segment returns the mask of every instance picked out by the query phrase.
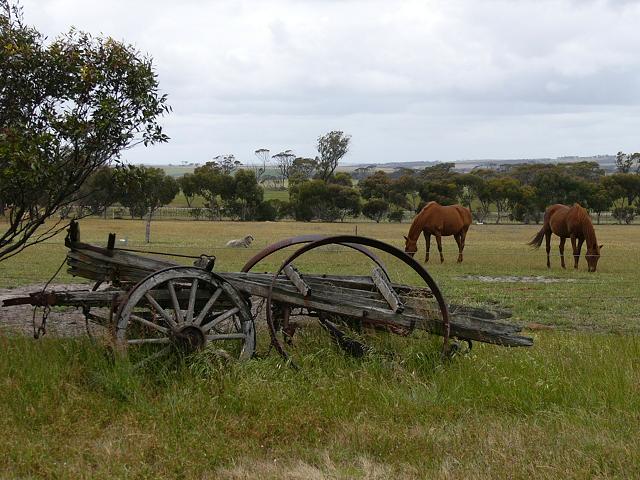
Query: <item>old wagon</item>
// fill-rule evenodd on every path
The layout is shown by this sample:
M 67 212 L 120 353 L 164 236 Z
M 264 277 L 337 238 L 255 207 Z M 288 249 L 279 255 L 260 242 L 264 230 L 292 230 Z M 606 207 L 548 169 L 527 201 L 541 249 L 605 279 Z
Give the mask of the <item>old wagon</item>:
M 375 239 L 345 235 L 333 237 L 310 235 L 283 240 L 267 247 L 249 259 L 239 273 L 214 271 L 215 257 L 203 255 L 191 266 L 142 255 L 138 252 L 115 247 L 115 234 L 110 234 L 105 247 L 81 242 L 79 224 L 73 222 L 64 241 L 68 249 L 66 260 L 69 274 L 96 281 L 91 289 L 68 291 L 38 291 L 27 296 L 5 300 L 3 305 L 70 306 L 81 308 L 87 320 L 108 327 L 115 347 L 120 351 L 132 353 L 145 362 L 177 350 L 191 352 L 207 347 L 225 356 L 243 360 L 253 356 L 256 346 L 257 299 L 262 301 L 271 344 L 284 358 L 289 358 L 288 350 L 302 319 L 317 319 L 338 345 L 352 354 L 361 355 L 369 349 L 359 333 L 363 331 L 379 331 L 404 336 L 425 332 L 443 337 L 443 352 L 446 356 L 454 350 L 458 340 L 483 342 L 506 346 L 531 346 L 533 339 L 520 335 L 520 326 L 504 322 L 507 312 L 452 305 L 446 302 L 437 284 L 422 265 L 399 249 Z M 293 262 L 308 251 L 337 244 L 356 251 L 374 265 L 370 275 L 333 275 L 300 272 Z M 407 266 L 413 277 L 420 280 L 420 286 L 392 282 L 385 264 L 375 251 L 384 253 Z M 277 272 L 257 273 L 253 268 L 274 253 L 294 247 L 294 251 L 283 261 Z

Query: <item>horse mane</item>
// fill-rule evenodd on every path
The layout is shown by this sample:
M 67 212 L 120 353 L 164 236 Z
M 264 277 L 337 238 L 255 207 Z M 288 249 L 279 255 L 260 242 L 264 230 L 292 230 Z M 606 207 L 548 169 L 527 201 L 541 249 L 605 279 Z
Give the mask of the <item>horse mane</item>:
M 574 206 L 576 213 L 576 219 L 579 220 L 588 248 L 597 247 L 597 241 L 594 228 L 590 217 L 586 209 L 579 204 L 580 203 L 575 203 Z
M 437 205 L 437 202 L 433 201 L 430 201 L 422 208 L 420 212 L 416 215 L 411 224 L 408 234 L 409 239 L 418 239 L 423 229 L 422 215 L 426 212 L 427 209 L 434 205 Z

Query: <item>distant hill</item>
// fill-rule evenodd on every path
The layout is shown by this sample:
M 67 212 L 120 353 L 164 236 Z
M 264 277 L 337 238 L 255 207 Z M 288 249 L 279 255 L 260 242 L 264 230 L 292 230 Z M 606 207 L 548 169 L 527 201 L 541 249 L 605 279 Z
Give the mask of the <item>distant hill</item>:
M 615 171 L 615 155 L 595 155 L 593 156 L 567 156 L 552 158 L 495 159 L 459 160 L 455 160 L 455 170 L 462 172 L 467 172 L 477 167 L 496 168 L 501 165 L 511 164 L 532 163 L 569 163 L 585 161 L 595 161 L 604 169 L 608 172 Z M 391 162 L 375 164 L 346 164 L 338 167 L 338 171 L 352 172 L 359 168 L 367 167 L 377 170 L 382 170 L 387 172 L 391 172 L 397 169 L 403 168 L 420 170 L 443 162 L 431 161 L 411 161 L 409 162 Z M 188 165 L 158 165 L 157 167 L 164 169 L 170 176 L 177 177 L 183 176 L 186 173 L 191 173 L 198 164 L 190 164 Z M 273 166 L 267 173 L 277 175 L 277 169 Z
M 533 163 L 569 163 L 585 161 L 594 161 L 599 163 L 601 167 L 608 171 L 615 170 L 615 155 L 595 155 L 593 156 L 567 156 L 552 158 L 532 158 L 510 159 L 495 159 L 457 160 L 450 163 L 455 163 L 455 169 L 459 171 L 469 171 L 477 167 L 495 168 L 501 165 L 510 164 Z M 412 161 L 410 162 L 394 162 L 375 164 L 375 168 L 386 170 L 390 170 L 402 168 L 417 169 L 422 169 L 443 162 L 427 161 Z M 342 168 L 349 170 L 364 166 L 365 165 L 346 165 Z

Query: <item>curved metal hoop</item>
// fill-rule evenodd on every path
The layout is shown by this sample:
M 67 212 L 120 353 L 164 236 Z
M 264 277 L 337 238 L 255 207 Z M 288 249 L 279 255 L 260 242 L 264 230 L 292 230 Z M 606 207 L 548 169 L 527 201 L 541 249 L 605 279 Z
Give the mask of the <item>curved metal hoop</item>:
M 254 266 L 265 258 L 274 253 L 290 246 L 314 242 L 328 238 L 334 238 L 324 235 L 316 234 L 293 237 L 281 240 L 266 247 L 248 260 L 242 268 L 240 272 L 249 272 Z M 356 250 L 364 254 L 379 266 L 388 276 L 388 272 L 384 263 L 377 255 L 364 246 L 358 243 L 353 243 L 340 243 L 339 244 Z M 366 238 L 364 237 L 352 237 L 355 238 Z
M 449 349 L 450 321 L 448 307 L 438 286 L 434 280 L 422 265 L 417 261 L 398 248 L 376 239 L 349 235 L 341 235 L 322 238 L 304 245 L 289 256 L 274 275 L 268 291 L 266 307 L 266 313 L 272 345 L 284 359 L 289 360 L 289 356 L 284 347 L 277 336 L 271 308 L 273 291 L 278 277 L 287 265 L 303 254 L 318 247 L 333 244 L 348 245 L 359 245 L 379 249 L 399 259 L 413 269 L 425 282 L 430 289 L 440 308 L 443 319 L 443 354 L 447 354 Z

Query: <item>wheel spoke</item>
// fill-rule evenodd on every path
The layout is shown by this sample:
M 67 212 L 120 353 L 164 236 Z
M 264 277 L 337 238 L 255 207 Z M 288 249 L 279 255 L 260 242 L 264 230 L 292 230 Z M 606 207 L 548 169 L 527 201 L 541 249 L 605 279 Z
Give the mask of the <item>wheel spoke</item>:
M 196 298 L 197 294 L 198 284 L 199 282 L 197 278 L 194 278 L 191 288 L 190 293 L 187 313 L 186 316 L 185 323 L 189 324 L 193 322 L 193 316 L 195 305 Z
M 215 302 L 222 293 L 222 288 L 218 288 L 214 293 L 209 299 L 193 323 L 196 325 L 200 325 L 206 316 L 209 312 Z
M 212 329 L 216 325 L 227 318 L 239 312 L 239 308 L 235 307 L 221 314 L 211 321 L 201 327 L 205 333 Z
M 164 333 L 168 333 L 169 329 L 157 324 L 147 320 L 137 315 L 131 313 L 130 318 L 136 321 L 149 327 Z
M 127 342 L 129 344 L 166 344 L 171 342 L 171 339 L 167 337 L 163 337 L 161 338 L 148 338 L 128 339 Z
M 155 310 L 159 312 L 167 322 L 173 329 L 177 329 L 177 325 L 172 316 L 165 311 L 159 304 L 149 292 L 145 293 L 145 297 L 149 303 L 153 306 Z
M 241 333 L 234 333 L 230 334 L 223 334 L 207 335 L 206 337 L 208 341 L 227 340 L 244 340 L 245 338 L 245 334 Z
M 183 317 L 177 297 L 174 284 L 170 279 L 167 283 L 167 286 L 171 299 L 176 316 L 176 322 L 179 324 L 183 323 Z

